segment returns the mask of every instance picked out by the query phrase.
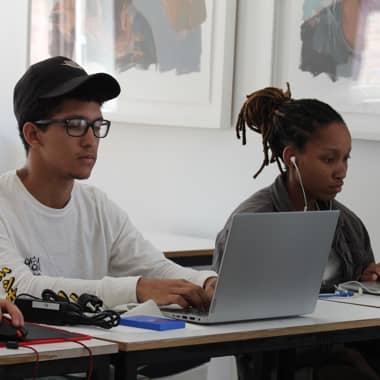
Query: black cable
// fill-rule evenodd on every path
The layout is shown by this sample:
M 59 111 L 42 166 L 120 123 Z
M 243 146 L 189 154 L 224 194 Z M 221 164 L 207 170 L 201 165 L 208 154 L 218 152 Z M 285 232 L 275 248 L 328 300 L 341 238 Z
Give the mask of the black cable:
M 57 302 L 58 300 L 58 295 L 53 290 L 49 289 L 44 289 L 41 294 L 41 298 L 44 300 L 48 301 L 52 301 Z
M 95 295 L 84 293 L 78 297 L 75 293 L 71 293 L 70 297 L 62 290 L 57 293 L 50 289 L 45 289 L 42 293 L 42 299 L 25 293 L 19 295 L 15 298 L 23 299 L 38 300 L 60 304 L 61 308 L 57 312 L 60 316 L 59 321 L 64 324 L 73 325 L 77 324 L 92 325 L 98 326 L 107 329 L 109 329 L 118 325 L 120 320 L 120 315 L 117 311 L 103 309 L 103 301 Z M 43 323 L 52 323 L 51 320 L 56 322 L 52 324 L 57 324 L 55 319 L 51 318 L 48 322 L 49 317 L 43 316 L 39 320 L 39 316 L 33 315 L 37 318 L 32 321 Z M 76 302 L 71 300 L 78 300 Z
M 21 298 L 26 297 L 30 299 L 39 300 L 41 300 L 41 298 L 31 295 L 27 293 L 21 293 L 19 294 L 18 294 L 16 298 Z
M 72 325 L 78 324 L 89 325 L 93 325 L 107 329 L 118 326 L 120 319 L 120 314 L 112 310 L 104 310 L 106 311 L 91 314 L 89 313 L 83 313 L 71 312 L 69 311 L 65 313 L 65 323 Z
M 77 303 L 86 311 L 90 312 L 94 312 L 103 311 L 103 302 L 101 299 L 94 295 L 86 293 L 82 293 L 78 298 Z

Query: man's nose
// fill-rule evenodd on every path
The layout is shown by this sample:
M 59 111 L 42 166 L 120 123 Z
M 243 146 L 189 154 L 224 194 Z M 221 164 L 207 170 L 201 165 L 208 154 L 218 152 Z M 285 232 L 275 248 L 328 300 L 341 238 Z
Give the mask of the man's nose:
M 81 137 L 81 141 L 82 145 L 89 146 L 93 146 L 98 144 L 98 139 L 94 134 L 93 128 L 91 127 L 89 127 L 86 133 Z

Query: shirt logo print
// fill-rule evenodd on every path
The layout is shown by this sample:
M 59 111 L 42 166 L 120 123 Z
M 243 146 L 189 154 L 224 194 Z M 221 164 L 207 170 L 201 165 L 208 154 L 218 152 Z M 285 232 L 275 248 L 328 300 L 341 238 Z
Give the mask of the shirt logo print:
M 34 256 L 32 257 L 27 257 L 24 262 L 30 269 L 34 275 L 41 275 L 41 269 L 40 264 L 39 257 Z

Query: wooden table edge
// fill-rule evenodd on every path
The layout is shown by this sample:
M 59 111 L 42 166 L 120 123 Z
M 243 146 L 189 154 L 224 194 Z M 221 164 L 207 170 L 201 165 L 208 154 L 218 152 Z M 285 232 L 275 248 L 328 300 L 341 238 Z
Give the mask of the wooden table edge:
M 307 334 L 314 333 L 333 332 L 352 329 L 357 329 L 369 327 L 380 327 L 380 319 L 367 319 L 363 320 L 327 323 L 315 325 L 286 327 L 265 329 L 256 331 L 245 331 L 226 333 L 221 333 L 204 336 L 184 337 L 179 337 L 161 340 L 154 340 L 150 341 L 126 343 L 113 341 L 119 345 L 119 351 L 140 351 L 144 350 L 168 348 L 217 343 L 229 342 L 278 337 Z M 100 339 L 108 340 L 104 338 L 97 338 Z
M 184 250 L 172 251 L 164 252 L 165 257 L 170 258 L 188 257 L 207 256 L 213 256 L 214 250 L 212 249 L 200 249 L 198 250 Z
M 60 342 L 58 343 L 51 343 L 32 345 L 38 352 L 40 362 L 64 359 L 69 359 L 81 357 L 89 357 L 89 352 L 86 348 L 75 342 Z M 31 349 L 21 346 L 18 350 L 22 350 L 25 352 L 20 353 L 16 356 L 10 356 L 0 357 L 0 365 L 6 365 L 36 362 L 36 354 Z M 107 344 L 108 345 L 95 346 L 87 345 L 85 341 L 80 341 L 89 347 L 94 357 L 104 355 L 116 354 L 119 350 L 118 344 L 107 340 L 107 343 L 114 343 L 113 345 Z M 51 351 L 46 351 L 46 352 L 38 350 L 38 346 L 54 345 L 65 344 L 70 343 L 76 344 L 76 346 L 57 350 L 53 352 Z M 96 340 L 105 342 L 105 340 L 96 338 Z

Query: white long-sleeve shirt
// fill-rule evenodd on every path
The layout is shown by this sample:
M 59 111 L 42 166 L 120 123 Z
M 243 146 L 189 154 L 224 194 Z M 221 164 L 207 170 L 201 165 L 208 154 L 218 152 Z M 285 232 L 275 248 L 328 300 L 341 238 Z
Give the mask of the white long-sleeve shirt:
M 211 271 L 198 271 L 180 266 L 165 258 L 163 254 L 144 238 L 131 222 L 126 213 L 107 197 L 104 193 L 92 186 L 75 182 L 69 203 L 62 209 L 49 208 L 35 199 L 24 186 L 14 170 L 0 176 L 0 295 L 12 300 L 17 294 L 26 293 L 39 297 L 44 289 L 48 288 L 57 292 L 62 289 L 67 293 L 89 293 L 97 295 L 109 307 L 130 302 L 136 302 L 136 285 L 140 276 L 152 278 L 185 279 L 202 286 L 206 278 L 217 275 Z

